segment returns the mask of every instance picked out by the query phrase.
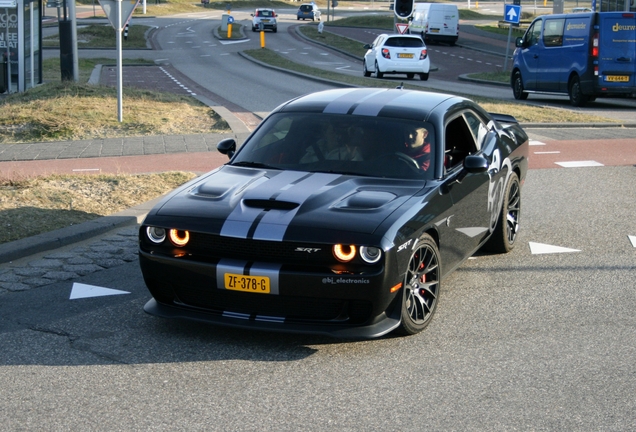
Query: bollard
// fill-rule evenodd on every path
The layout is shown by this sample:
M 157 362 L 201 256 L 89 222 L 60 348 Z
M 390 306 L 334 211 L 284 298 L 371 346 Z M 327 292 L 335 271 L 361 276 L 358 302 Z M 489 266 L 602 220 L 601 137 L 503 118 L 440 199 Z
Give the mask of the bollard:
M 261 30 L 260 33 L 260 44 L 261 48 L 265 48 L 265 34 L 264 30 Z
M 227 33 L 227 38 L 230 39 L 231 39 L 232 31 L 232 24 L 230 23 L 228 23 L 227 28 L 228 26 Z

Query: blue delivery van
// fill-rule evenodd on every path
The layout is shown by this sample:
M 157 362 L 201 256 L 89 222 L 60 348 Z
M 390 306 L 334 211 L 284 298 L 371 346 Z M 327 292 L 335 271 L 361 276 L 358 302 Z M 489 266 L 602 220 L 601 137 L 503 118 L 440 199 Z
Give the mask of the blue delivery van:
M 529 93 L 549 93 L 568 94 L 572 105 L 580 107 L 598 97 L 636 97 L 636 12 L 593 12 L 539 16 L 533 21 L 523 37 L 517 38 L 510 81 L 515 99 L 525 100 Z

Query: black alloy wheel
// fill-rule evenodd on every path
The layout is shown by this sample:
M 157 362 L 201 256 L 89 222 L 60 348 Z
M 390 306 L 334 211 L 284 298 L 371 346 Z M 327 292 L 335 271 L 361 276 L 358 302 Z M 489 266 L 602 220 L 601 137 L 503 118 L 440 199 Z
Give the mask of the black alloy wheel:
M 514 247 L 519 230 L 521 211 L 521 193 L 519 179 L 516 173 L 512 173 L 508 181 L 504 194 L 504 199 L 497 223 L 490 238 L 484 246 L 485 250 L 495 253 L 506 253 L 511 251 Z
M 400 334 L 411 335 L 421 332 L 430 322 L 436 309 L 441 287 L 440 280 L 441 272 L 439 250 L 434 240 L 430 236 L 425 234 L 420 239 L 413 250 L 404 279 L 404 287 L 400 326 L 397 330 Z

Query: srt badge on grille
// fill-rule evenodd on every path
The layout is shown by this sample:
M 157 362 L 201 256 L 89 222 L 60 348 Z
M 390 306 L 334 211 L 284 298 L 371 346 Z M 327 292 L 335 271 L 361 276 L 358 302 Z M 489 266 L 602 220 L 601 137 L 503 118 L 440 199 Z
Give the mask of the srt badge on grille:
M 320 248 L 310 248 L 298 247 L 295 250 L 296 252 L 300 252 L 313 253 L 317 252 L 321 250 Z

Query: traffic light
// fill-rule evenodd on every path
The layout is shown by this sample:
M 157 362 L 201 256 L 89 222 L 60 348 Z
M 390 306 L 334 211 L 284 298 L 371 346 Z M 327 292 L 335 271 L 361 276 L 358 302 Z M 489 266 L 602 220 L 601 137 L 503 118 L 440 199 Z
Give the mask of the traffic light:
M 394 12 L 397 17 L 402 19 L 406 19 L 410 17 L 413 11 L 414 4 L 414 0 L 395 0 L 394 5 Z

